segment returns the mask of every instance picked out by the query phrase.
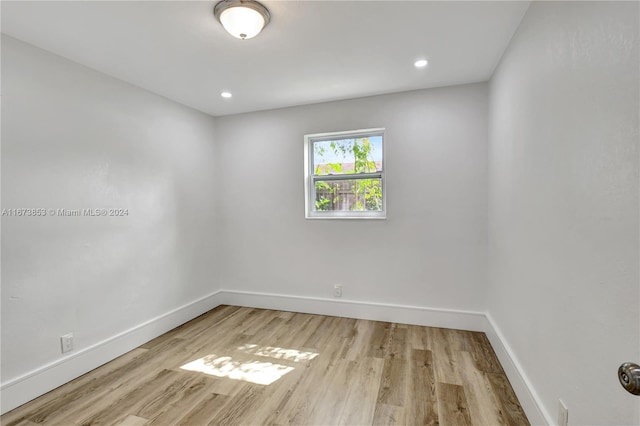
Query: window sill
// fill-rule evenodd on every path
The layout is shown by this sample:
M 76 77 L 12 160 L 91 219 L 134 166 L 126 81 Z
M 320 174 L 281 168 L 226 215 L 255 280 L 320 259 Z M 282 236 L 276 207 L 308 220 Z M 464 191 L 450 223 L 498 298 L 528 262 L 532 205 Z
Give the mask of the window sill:
M 361 215 L 356 216 L 352 215 L 311 215 L 307 214 L 304 219 L 319 220 L 352 220 L 386 220 L 387 218 L 386 214 L 380 215 Z

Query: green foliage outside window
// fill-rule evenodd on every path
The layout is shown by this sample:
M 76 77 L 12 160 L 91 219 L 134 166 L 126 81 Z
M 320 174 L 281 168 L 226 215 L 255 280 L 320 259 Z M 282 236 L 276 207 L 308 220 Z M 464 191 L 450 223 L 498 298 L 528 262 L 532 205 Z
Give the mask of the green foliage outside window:
M 317 211 L 345 210 L 358 211 L 382 211 L 382 182 L 379 177 L 369 178 L 349 178 L 349 175 L 356 175 L 381 171 L 381 162 L 374 161 L 373 151 L 376 147 L 366 138 L 360 138 L 318 142 L 314 144 L 314 175 L 319 176 L 326 176 L 343 175 L 345 180 L 316 180 L 315 184 L 316 194 L 315 206 Z

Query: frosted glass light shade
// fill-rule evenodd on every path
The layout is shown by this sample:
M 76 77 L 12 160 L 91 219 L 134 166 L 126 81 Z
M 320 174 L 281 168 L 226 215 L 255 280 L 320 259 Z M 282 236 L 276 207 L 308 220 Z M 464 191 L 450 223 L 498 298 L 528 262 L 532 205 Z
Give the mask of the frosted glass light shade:
M 234 7 L 226 10 L 220 15 L 220 20 L 225 29 L 234 37 L 242 39 L 249 39 L 254 37 L 263 29 L 265 22 L 261 14 L 254 10 L 243 7 Z
M 261 4 L 252 0 L 223 0 L 217 4 L 213 12 L 228 33 L 237 38 L 244 39 L 249 39 L 255 37 L 268 23 L 270 19 L 270 15 L 267 9 Z

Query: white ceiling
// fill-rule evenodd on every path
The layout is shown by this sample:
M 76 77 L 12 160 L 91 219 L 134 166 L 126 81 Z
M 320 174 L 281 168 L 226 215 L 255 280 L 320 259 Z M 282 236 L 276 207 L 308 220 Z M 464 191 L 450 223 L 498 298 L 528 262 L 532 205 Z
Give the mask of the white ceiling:
M 186 1 L 86 1 L 2 2 L 2 32 L 82 64 L 215 116 L 394 92 L 483 81 L 488 80 L 528 6 L 528 1 L 480 1 L 462 2 L 440 1 L 262 1 L 271 13 L 272 21 L 259 36 L 250 40 L 239 40 L 228 35 L 212 14 L 215 1 L 198 2 Z M 430 59 L 429 67 L 421 70 L 414 68 L 413 61 L 423 57 Z M 233 99 L 225 100 L 219 96 L 222 90 L 232 91 Z

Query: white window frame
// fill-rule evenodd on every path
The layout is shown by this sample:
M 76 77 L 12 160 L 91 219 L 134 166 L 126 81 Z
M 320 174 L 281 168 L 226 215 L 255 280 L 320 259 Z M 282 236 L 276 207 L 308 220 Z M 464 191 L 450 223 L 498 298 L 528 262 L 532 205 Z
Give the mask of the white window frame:
M 374 128 L 357 130 L 325 133 L 309 134 L 304 136 L 304 168 L 305 190 L 305 217 L 308 219 L 386 219 L 387 204 L 386 203 L 386 181 L 385 177 L 386 161 L 386 155 L 385 148 L 386 144 L 384 128 Z M 323 176 L 320 178 L 314 177 L 313 171 L 313 143 L 341 139 L 352 139 L 366 137 L 369 136 L 382 136 L 382 171 L 373 173 L 365 173 L 350 175 L 337 175 Z M 316 192 L 315 189 L 315 182 L 319 180 L 338 180 L 355 179 L 377 178 L 381 179 L 382 191 L 382 211 L 315 211 L 315 205 Z

